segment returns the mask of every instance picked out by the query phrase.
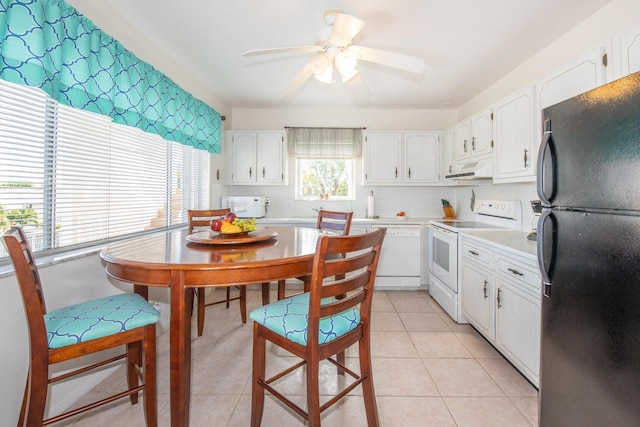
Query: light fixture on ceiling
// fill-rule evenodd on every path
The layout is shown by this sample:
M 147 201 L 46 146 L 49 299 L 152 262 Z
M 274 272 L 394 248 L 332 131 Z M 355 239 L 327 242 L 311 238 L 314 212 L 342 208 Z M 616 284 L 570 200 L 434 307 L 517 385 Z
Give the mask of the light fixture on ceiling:
M 310 60 L 309 65 L 316 79 L 327 84 L 331 84 L 335 82 L 335 71 L 337 70 L 344 84 L 349 81 L 359 73 L 356 69 L 357 59 L 353 54 L 346 49 L 333 46 L 328 46 L 325 52 L 316 55 Z

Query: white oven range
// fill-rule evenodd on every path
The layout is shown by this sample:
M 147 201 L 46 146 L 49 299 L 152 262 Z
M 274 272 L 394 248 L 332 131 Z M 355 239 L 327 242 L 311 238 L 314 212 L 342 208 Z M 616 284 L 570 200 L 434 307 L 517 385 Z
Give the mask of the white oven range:
M 477 200 L 475 204 L 475 220 L 431 220 L 428 225 L 429 247 L 428 251 L 429 281 L 429 293 L 454 320 L 459 323 L 468 323 L 462 314 L 458 278 L 458 233 L 473 230 L 516 230 L 521 229 L 522 218 L 521 201 L 489 200 Z

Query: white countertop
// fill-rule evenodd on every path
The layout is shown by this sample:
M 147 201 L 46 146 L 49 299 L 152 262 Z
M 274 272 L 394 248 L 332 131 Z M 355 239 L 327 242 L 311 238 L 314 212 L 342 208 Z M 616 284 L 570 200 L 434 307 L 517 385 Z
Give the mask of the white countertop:
M 512 251 L 517 251 L 528 258 L 535 260 L 537 260 L 537 241 L 532 241 L 527 239 L 528 232 L 514 231 L 479 230 L 477 231 L 465 231 L 462 234 L 474 237 L 486 241 L 491 244 L 498 246 L 505 250 Z
M 405 220 L 399 220 L 395 217 L 366 218 L 362 217 L 353 217 L 351 222 L 377 224 L 381 223 L 406 224 L 423 224 L 435 219 L 442 219 L 439 217 L 409 217 Z M 310 223 L 315 224 L 318 218 L 314 216 L 312 217 L 284 217 L 276 218 L 266 217 L 257 219 L 258 224 L 295 223 Z

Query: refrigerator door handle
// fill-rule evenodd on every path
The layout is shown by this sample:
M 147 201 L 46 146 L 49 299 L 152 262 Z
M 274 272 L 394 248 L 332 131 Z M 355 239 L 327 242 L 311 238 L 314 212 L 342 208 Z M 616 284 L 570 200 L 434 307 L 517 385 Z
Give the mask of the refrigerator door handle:
M 556 245 L 556 222 L 553 213 L 550 209 L 544 208 L 539 220 L 537 230 L 537 243 L 538 261 L 544 287 L 545 293 L 546 294 L 551 285 L 551 276 L 553 269 Z
M 556 155 L 553 137 L 551 131 L 551 120 L 545 120 L 543 138 L 540 146 L 538 158 L 538 166 L 537 193 L 543 205 L 550 205 L 555 196 L 557 189 Z

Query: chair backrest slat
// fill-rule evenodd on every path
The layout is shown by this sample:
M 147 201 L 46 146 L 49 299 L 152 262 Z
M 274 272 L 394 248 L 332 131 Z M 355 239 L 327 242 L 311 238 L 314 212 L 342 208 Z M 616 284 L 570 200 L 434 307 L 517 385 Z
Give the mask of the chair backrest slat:
M 320 229 L 327 230 L 336 232 L 341 235 L 349 235 L 350 228 L 353 212 L 340 212 L 336 211 L 320 210 L 318 213 L 316 229 Z
M 322 236 L 318 241 L 311 279 L 310 288 L 308 342 L 316 342 L 317 327 L 320 318 L 335 314 L 359 305 L 361 316 L 368 319 L 371 307 L 371 299 L 380 252 L 386 229 L 382 228 L 371 233 L 351 236 Z M 329 296 L 342 296 L 343 298 L 329 304 L 321 305 L 321 300 Z M 325 280 L 330 276 L 337 276 L 335 280 Z
M 231 211 L 228 207 L 223 209 L 196 210 L 188 210 L 189 227 L 189 231 L 193 231 L 195 227 L 200 227 L 209 226 L 211 220 L 223 217 Z

